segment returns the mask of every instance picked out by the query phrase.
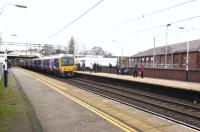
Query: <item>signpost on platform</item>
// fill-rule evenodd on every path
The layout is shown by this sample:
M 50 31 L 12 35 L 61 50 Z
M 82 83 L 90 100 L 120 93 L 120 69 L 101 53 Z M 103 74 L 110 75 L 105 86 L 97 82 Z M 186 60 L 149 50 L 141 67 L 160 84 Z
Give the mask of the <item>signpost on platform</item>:
M 153 68 L 155 68 L 155 36 L 154 38 L 154 44 L 153 57 Z

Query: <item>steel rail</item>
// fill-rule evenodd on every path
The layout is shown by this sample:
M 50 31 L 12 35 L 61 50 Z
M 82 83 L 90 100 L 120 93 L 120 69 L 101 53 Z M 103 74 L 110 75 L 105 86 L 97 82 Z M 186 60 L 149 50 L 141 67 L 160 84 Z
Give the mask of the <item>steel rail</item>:
M 94 85 L 96 83 L 91 83 L 91 80 L 90 82 L 91 84 L 90 85 L 86 83 L 80 82 L 82 83 L 80 83 L 77 81 L 70 79 L 70 81 L 71 84 L 73 81 L 77 86 L 78 82 L 79 84 L 83 85 L 83 84 L 87 86 L 88 87 L 92 87 L 108 93 L 109 91 L 111 94 L 115 94 L 122 97 L 131 99 L 136 100 L 140 102 L 145 103 L 151 105 L 155 105 L 153 106 L 158 107 L 166 110 L 167 109 L 173 112 L 179 113 L 180 115 L 180 113 L 185 116 L 191 118 L 196 118 L 196 120 L 200 120 L 200 117 L 197 115 L 196 114 L 194 115 L 190 113 L 183 111 L 185 110 L 181 111 L 177 111 L 176 109 L 172 108 L 169 107 L 169 105 L 167 105 L 168 107 L 164 107 L 161 105 L 155 104 L 155 100 L 154 102 L 150 102 L 143 100 L 142 100 L 138 98 L 134 98 L 131 96 L 127 97 L 127 92 L 131 92 L 130 91 L 126 91 L 125 93 L 123 90 L 118 93 L 117 92 L 113 93 L 112 91 L 108 90 L 109 86 L 103 89 L 103 87 L 106 85 L 104 84 L 97 83 L 102 87 L 98 87 Z M 179 123 L 194 129 L 199 130 L 200 130 L 200 128 L 196 126 L 189 124 L 179 120 L 167 117 L 163 115 L 161 116 L 161 114 L 156 114 L 160 116 L 168 119 Z M 123 100 L 119 101 L 120 100 L 116 98 L 113 100 L 117 100 L 118 101 L 132 106 L 133 104 L 130 103 Z M 200 111 L 200 109 L 195 107 L 195 109 Z M 150 110 L 151 112 L 149 113 L 151 113 L 155 114 L 155 111 L 154 113 Z M 99 92 L 94 91 L 96 92 L 94 93 L 96 93 L 100 94 L 99 93 Z M 107 97 L 110 95 L 104 95 L 105 96 Z M 124 93 L 122 94 L 123 93 L 119 93 L 123 91 Z M 113 98 L 113 97 L 109 97 L 110 98 L 114 99 Z M 102 95 L 104 94 L 100 93 L 101 95 Z M 187 107 L 190 106 L 189 104 Z M 69 83 L 68 81 L 69 81 L 69 79 L 67 82 Z M 148 113 L 149 111 L 147 109 Z M 178 104 L 180 105 L 179 102 Z M 66 79 L 65 81 L 66 83 Z M 84 89 L 86 89 L 85 87 Z M 146 96 L 148 96 L 147 94 Z M 168 99 L 167 101 L 169 101 Z M 182 102 L 181 104 L 183 104 Z M 144 109 L 143 107 L 142 109 Z M 82 89 L 82 86 L 81 87 Z M 116 88 L 115 89 L 116 91 Z M 91 92 L 91 89 L 90 90 Z

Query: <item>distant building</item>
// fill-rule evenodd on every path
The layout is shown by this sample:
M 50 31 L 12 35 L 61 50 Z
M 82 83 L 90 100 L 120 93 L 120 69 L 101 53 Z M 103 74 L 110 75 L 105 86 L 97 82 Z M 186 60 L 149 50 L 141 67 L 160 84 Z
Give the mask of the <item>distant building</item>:
M 84 56 L 76 56 L 76 60 L 77 62 L 75 63 L 80 63 L 81 65 L 84 61 L 86 67 L 88 67 L 92 64 L 94 64 L 94 62 L 99 64 L 101 66 L 109 66 L 109 63 L 113 65 L 114 67 L 117 63 L 117 58 L 106 58 L 102 56 L 95 56 L 88 55 Z
M 141 63 L 147 68 L 158 68 L 181 69 L 185 69 L 186 65 L 186 61 L 187 57 L 186 58 L 187 52 L 187 42 L 182 42 L 184 43 L 180 43 L 169 45 L 167 47 L 167 53 L 166 66 L 165 64 L 166 46 L 158 47 L 146 50 L 147 51 L 137 53 L 129 58 L 129 65 L 132 66 L 137 63 L 137 64 L 141 64 Z M 200 39 L 196 40 L 193 40 L 189 42 L 189 69 L 200 69 Z

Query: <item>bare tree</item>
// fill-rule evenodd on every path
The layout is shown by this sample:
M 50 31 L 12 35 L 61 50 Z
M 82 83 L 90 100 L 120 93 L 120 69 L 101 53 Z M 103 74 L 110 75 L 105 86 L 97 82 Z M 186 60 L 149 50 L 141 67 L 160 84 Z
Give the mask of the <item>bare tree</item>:
M 105 51 L 100 47 L 96 46 L 92 48 L 91 51 L 93 55 L 105 55 Z
M 68 45 L 68 54 L 74 54 L 75 52 L 75 45 L 76 45 L 73 37 L 71 37 L 71 38 Z
M 105 57 L 109 58 L 113 56 L 112 53 L 108 53 L 110 52 L 106 53 L 105 53 L 104 57 Z
M 95 46 L 89 50 L 84 47 L 84 48 L 77 53 L 80 55 L 98 55 L 106 57 L 112 57 L 113 56 L 112 53 L 104 51 L 103 48 L 102 48 L 98 46 Z

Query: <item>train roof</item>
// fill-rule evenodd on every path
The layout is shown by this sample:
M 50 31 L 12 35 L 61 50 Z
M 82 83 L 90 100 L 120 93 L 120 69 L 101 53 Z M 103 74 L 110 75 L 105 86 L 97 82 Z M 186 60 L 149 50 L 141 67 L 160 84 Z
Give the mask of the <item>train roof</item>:
M 73 55 L 71 54 L 54 54 L 56 55 L 45 56 L 38 58 L 32 60 L 36 60 L 49 59 L 55 58 L 66 57 L 73 57 Z

